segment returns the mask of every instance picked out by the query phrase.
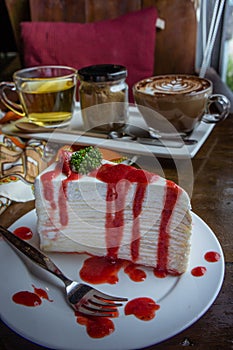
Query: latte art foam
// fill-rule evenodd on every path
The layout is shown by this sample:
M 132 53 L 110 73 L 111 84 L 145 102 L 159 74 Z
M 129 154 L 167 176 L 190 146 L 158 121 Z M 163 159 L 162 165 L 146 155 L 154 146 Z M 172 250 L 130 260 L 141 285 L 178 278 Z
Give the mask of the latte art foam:
M 190 134 L 199 123 L 206 112 L 209 98 L 212 93 L 212 83 L 207 79 L 193 75 L 181 74 L 169 74 L 165 75 L 155 76 L 144 79 L 135 84 L 133 88 L 134 98 L 139 109 L 148 126 L 162 132 L 169 133 L 170 124 L 180 133 Z M 157 113 L 152 114 L 153 111 Z
M 194 93 L 208 89 L 210 85 L 208 81 L 199 78 L 182 76 L 161 76 L 159 77 L 155 77 L 151 79 L 147 79 L 138 83 L 136 88 L 141 92 L 152 95 L 159 94 L 168 94 L 172 95 L 181 94 L 190 94 Z

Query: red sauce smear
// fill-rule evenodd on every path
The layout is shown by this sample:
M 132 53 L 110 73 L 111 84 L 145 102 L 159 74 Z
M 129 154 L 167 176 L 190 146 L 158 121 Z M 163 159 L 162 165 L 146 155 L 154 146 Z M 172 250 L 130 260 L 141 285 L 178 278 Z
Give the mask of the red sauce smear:
M 156 311 L 160 309 L 159 305 L 155 303 L 153 299 L 146 297 L 140 297 L 131 300 L 126 304 L 125 309 L 125 315 L 129 315 L 133 314 L 137 318 L 144 321 L 148 321 L 154 318 L 155 316 Z
M 106 197 L 106 220 L 105 224 L 106 244 L 108 253 L 107 254 L 108 257 L 116 259 L 118 255 L 118 251 L 122 240 L 124 228 L 124 211 L 126 195 L 129 189 L 129 185 L 126 181 L 122 180 L 122 182 L 119 187 L 114 184 L 108 184 L 107 192 Z
M 207 270 L 204 266 L 198 266 L 196 267 L 191 270 L 191 274 L 195 277 L 200 277 L 204 276 Z
M 113 321 L 110 318 L 106 317 L 85 316 L 84 316 L 77 312 L 75 313 L 77 322 L 81 325 L 86 326 L 87 334 L 92 338 L 102 338 L 109 335 L 114 332 L 115 328 Z
M 33 284 L 34 292 L 26 291 L 22 291 L 15 293 L 12 297 L 12 299 L 15 303 L 30 307 L 33 307 L 41 305 L 42 301 L 42 299 L 46 299 L 51 302 L 54 300 L 50 300 L 46 291 L 40 288 L 36 288 Z
M 54 170 L 47 172 L 41 175 L 41 179 L 43 186 L 43 190 L 44 198 L 51 203 L 49 204 L 54 211 L 57 207 L 56 203 L 54 199 L 54 189 L 52 183 L 53 179 L 57 177 L 61 172 L 61 168 L 59 162 L 58 164 Z
M 145 280 L 146 279 L 146 275 L 145 271 L 139 268 L 136 264 L 128 262 L 127 266 L 125 267 L 124 271 L 129 277 L 129 278 L 135 282 L 141 282 Z
M 13 232 L 15 235 L 24 240 L 30 240 L 32 238 L 33 234 L 33 233 L 30 228 L 23 226 L 16 228 Z
M 205 260 L 212 263 L 219 261 L 221 257 L 219 253 L 218 252 L 210 251 L 211 252 L 207 252 L 204 256 Z
M 133 217 L 131 248 L 131 260 L 136 263 L 140 253 L 140 215 L 148 184 L 156 179 L 156 175 L 121 164 L 115 165 L 106 164 L 101 167 L 96 175 L 98 179 L 108 184 L 106 199 L 106 236 L 107 256 L 110 260 L 103 258 L 90 258 L 85 262 L 80 274 L 81 278 L 87 282 L 94 283 L 115 283 L 119 280 L 117 275 L 121 267 L 122 261 L 118 259 L 118 251 L 120 247 L 123 235 L 124 225 L 124 212 L 125 200 L 131 183 L 137 182 L 133 203 L 132 213 Z M 157 266 L 154 270 L 155 277 L 165 278 L 168 274 L 177 275 L 177 271 L 171 271 L 167 269 L 170 232 L 169 224 L 179 193 L 179 187 L 171 181 L 167 181 L 164 210 L 162 212 L 159 236 Z M 141 281 L 145 279 L 146 275 L 144 271 L 139 269 L 128 262 L 125 269 L 131 279 L 135 281 Z
M 107 164 L 102 166 L 96 174 L 96 178 L 108 184 L 106 199 L 106 222 L 105 226 L 106 230 L 106 244 L 109 257 L 116 259 L 118 255 L 118 251 L 122 240 L 124 228 L 124 210 L 126 197 L 131 183 L 137 183 L 135 194 L 134 196 L 132 213 L 133 217 L 132 235 L 131 244 L 131 258 L 135 263 L 139 257 L 140 241 L 140 222 L 139 217 L 141 213 L 142 207 L 148 184 L 154 179 L 158 177 L 151 173 L 125 165 L 124 164 L 112 165 Z
M 154 268 L 153 270 L 155 277 L 159 278 L 163 278 L 167 277 L 168 273 L 167 270 L 159 270 L 158 268 Z
M 69 181 L 79 179 L 79 174 L 72 172 L 70 168 L 69 161 L 71 153 L 64 151 L 62 156 L 60 156 L 60 159 L 56 166 L 54 170 L 45 173 L 41 176 L 41 180 L 43 185 L 43 191 L 45 199 L 50 202 L 51 209 L 56 211 L 57 204 L 54 198 L 54 190 L 52 181 L 63 171 L 68 177 L 62 181 L 59 191 L 58 198 L 58 206 L 60 221 L 61 226 L 68 226 L 67 198 L 67 185 Z
M 37 288 L 33 285 L 32 285 L 34 289 L 34 293 L 38 295 L 41 299 L 45 299 L 51 302 L 54 301 L 50 299 L 48 295 L 47 291 L 43 290 L 45 289 Z
M 169 222 L 177 200 L 179 193 L 179 189 L 177 185 L 171 181 L 167 180 L 166 193 L 164 208 L 162 212 L 160 227 L 158 246 L 157 266 L 154 270 L 154 274 L 158 277 L 164 277 L 168 274 L 167 265 L 168 259 L 169 237 L 170 237 Z
M 146 273 L 142 270 L 135 264 L 123 259 L 113 259 L 106 257 L 102 257 L 92 256 L 94 257 L 87 258 L 84 262 L 82 267 L 79 273 L 82 280 L 88 283 L 97 284 L 107 283 L 112 284 L 116 284 L 119 280 L 118 275 L 119 271 L 123 268 L 125 273 L 129 276 L 130 279 L 136 282 L 140 282 L 144 281 L 146 277 Z
M 70 181 L 78 180 L 80 176 L 78 173 L 71 172 L 69 176 L 65 179 L 62 182 L 63 191 L 64 191 L 66 198 L 67 196 L 67 186 Z
M 85 260 L 82 267 L 80 271 L 80 276 L 82 280 L 88 282 L 88 283 L 99 284 L 103 283 L 116 284 L 118 281 L 118 273 L 122 266 L 123 266 L 124 262 L 123 260 L 117 259 L 116 260 L 105 257 L 98 257 L 94 256 Z
M 68 225 L 68 221 L 67 204 L 66 197 L 64 192 L 62 184 L 61 185 L 59 191 L 58 201 L 59 209 L 59 213 L 60 223 L 62 226 L 66 226 Z
M 36 294 L 32 292 L 26 291 L 21 291 L 16 293 L 15 293 L 12 298 L 12 299 L 15 303 L 30 307 L 32 307 L 39 306 L 42 302 L 39 296 Z
M 140 231 L 140 220 L 139 215 L 141 214 L 143 201 L 144 199 L 147 187 L 147 184 L 143 183 L 138 183 L 134 199 L 133 206 L 133 217 L 134 221 L 132 233 L 131 248 L 131 257 L 133 261 L 137 261 L 138 257 L 139 257 L 140 241 L 141 236 Z

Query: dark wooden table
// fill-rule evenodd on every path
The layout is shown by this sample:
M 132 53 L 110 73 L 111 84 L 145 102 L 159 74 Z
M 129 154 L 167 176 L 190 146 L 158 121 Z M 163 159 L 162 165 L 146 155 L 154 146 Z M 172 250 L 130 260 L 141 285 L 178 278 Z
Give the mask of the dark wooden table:
M 222 289 L 214 303 L 204 316 L 194 324 L 184 331 L 170 339 L 160 344 L 149 347 L 148 350 L 170 349 L 175 350 L 191 347 L 196 350 L 206 350 L 233 349 L 233 294 L 232 290 L 233 282 L 233 177 L 233 115 L 230 115 L 225 121 L 216 126 L 206 142 L 192 161 L 194 173 L 194 186 L 192 198 L 192 205 L 193 211 L 205 221 L 215 233 L 223 249 L 225 257 L 225 277 Z M 13 332 L 5 325 L 1 321 L 0 326 L 0 350 L 14 350 L 16 349 L 33 350 L 45 349 L 22 338 Z M 28 209 L 24 206 L 20 207 L 16 204 L 10 208 L 8 214 L 1 217 L 1 223 L 7 226 L 19 215 Z M 171 161 L 162 161 L 166 176 L 172 179 L 176 177 L 176 172 Z M 29 207 L 33 207 L 33 203 L 29 203 Z

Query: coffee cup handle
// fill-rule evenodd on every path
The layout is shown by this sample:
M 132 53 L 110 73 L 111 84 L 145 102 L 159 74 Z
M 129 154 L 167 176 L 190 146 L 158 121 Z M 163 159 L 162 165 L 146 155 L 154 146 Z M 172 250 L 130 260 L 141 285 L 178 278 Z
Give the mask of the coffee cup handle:
M 216 123 L 223 120 L 228 116 L 230 108 L 230 102 L 226 96 L 219 94 L 214 94 L 210 96 L 209 96 L 207 104 L 206 113 L 203 117 L 202 120 L 203 121 L 206 123 Z M 219 104 L 221 109 L 221 112 L 217 113 L 211 113 L 210 108 L 213 103 Z
M 21 105 L 12 101 L 7 97 L 6 90 L 16 91 L 16 88 L 14 83 L 10 82 L 1 82 L 0 85 L 0 99 L 3 104 L 9 109 L 15 113 L 23 117 L 25 116 L 25 113 Z

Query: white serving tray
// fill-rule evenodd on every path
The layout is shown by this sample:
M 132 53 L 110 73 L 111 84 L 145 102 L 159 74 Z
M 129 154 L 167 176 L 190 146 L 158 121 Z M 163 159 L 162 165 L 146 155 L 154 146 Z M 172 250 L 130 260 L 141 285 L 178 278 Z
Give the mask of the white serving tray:
M 53 143 L 71 144 L 92 145 L 116 151 L 125 154 L 143 155 L 148 156 L 152 154 L 158 157 L 165 158 L 175 158 L 179 159 L 186 158 L 193 158 L 206 140 L 216 124 L 208 124 L 201 122 L 195 129 L 190 136 L 191 139 L 196 139 L 198 143 L 191 145 L 179 145 L 178 147 L 174 146 L 174 143 L 167 143 L 163 146 L 155 145 L 142 144 L 136 141 L 126 140 L 122 141 L 103 138 L 80 135 L 80 131 L 83 132 L 83 126 L 79 106 L 77 103 L 76 110 L 69 126 L 65 129 L 57 129 L 56 131 L 43 133 L 30 133 L 20 132 L 13 123 L 3 127 L 1 132 L 11 135 L 16 135 L 25 138 L 30 138 L 42 140 L 46 140 Z M 129 128 L 140 128 L 145 131 L 147 127 L 145 122 L 138 110 L 136 106 L 129 106 Z

